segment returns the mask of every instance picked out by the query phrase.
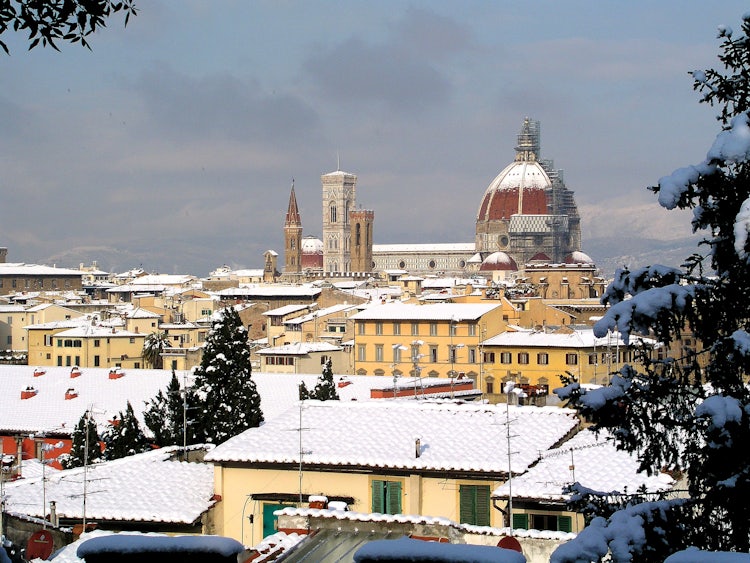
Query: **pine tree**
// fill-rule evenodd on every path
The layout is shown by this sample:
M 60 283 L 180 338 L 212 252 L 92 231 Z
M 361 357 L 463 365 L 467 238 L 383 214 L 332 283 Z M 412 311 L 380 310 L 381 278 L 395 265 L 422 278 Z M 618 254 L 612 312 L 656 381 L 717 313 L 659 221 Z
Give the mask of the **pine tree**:
M 750 548 L 750 520 L 747 516 L 747 500 L 750 494 L 750 392 L 747 385 L 750 362 L 750 208 L 750 12 L 742 22 L 742 34 L 735 36 L 730 28 L 720 28 L 722 70 L 693 71 L 694 88 L 703 93 L 702 102 L 719 105 L 722 129 L 709 151 L 706 160 L 663 177 L 652 190 L 658 193 L 659 203 L 666 208 L 693 209 L 693 230 L 703 233 L 706 256 L 692 255 L 681 268 L 654 266 L 633 271 L 619 270 L 602 300 L 612 306 L 594 328 L 599 337 L 614 329 L 633 340 L 636 334 L 651 335 L 666 344 L 675 343 L 686 326 L 703 346 L 699 351 L 683 353 L 677 345 L 673 357 L 652 361 L 645 352 L 641 355 L 642 367 L 625 366 L 608 387 L 588 392 L 572 381 L 558 392 L 599 428 L 610 428 L 622 448 L 638 453 L 642 468 L 653 473 L 665 468 L 687 470 L 689 499 L 632 503 L 604 518 L 597 518 L 574 540 L 556 550 L 551 561 L 558 563 L 602 560 L 609 548 L 613 561 L 663 561 L 666 555 L 692 544 L 703 549 L 747 552 Z M 709 261 L 712 272 L 704 272 L 704 262 Z
M 333 376 L 332 361 L 329 359 L 324 365 L 321 376 L 319 377 L 315 387 L 310 396 L 310 398 L 322 401 L 333 400 L 339 400 L 339 398 Z
M 302 381 L 299 385 L 299 400 L 307 400 L 311 398 L 311 394 L 304 381 Z
M 144 412 L 144 422 L 153 434 L 155 444 L 161 447 L 182 444 L 183 440 L 184 418 L 184 406 L 181 386 L 173 369 L 171 379 L 165 392 L 160 390 L 155 397 L 146 403 L 146 408 Z
M 203 442 L 220 443 L 248 428 L 259 426 L 263 419 L 260 402 L 260 396 L 252 379 L 247 329 L 243 325 L 238 313 L 234 308 L 227 308 L 222 311 L 219 319 L 214 321 L 207 337 L 201 364 L 195 371 L 195 383 L 191 397 L 191 407 L 195 406 L 195 419 L 190 428 L 192 437 L 191 443 Z
M 136 417 L 131 403 L 128 401 L 125 412 L 120 412 L 110 424 L 107 430 L 104 432 L 103 439 L 106 445 L 104 455 L 107 460 L 113 460 L 147 451 L 151 448 L 148 440 L 145 436 Z
M 101 440 L 98 433 L 96 424 L 87 412 L 80 418 L 72 437 L 72 445 L 71 450 L 62 461 L 62 465 L 64 469 L 68 469 L 77 467 L 81 467 L 86 463 L 91 464 L 96 462 L 102 458 L 102 453 L 100 444 Z M 88 437 L 85 435 L 88 429 Z

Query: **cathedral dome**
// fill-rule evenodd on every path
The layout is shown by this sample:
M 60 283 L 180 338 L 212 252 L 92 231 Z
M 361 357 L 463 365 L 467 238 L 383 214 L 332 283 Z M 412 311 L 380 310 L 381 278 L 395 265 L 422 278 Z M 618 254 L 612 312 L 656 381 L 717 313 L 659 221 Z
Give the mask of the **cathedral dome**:
M 517 271 L 518 269 L 516 262 L 506 253 L 499 251 L 487 256 L 480 267 L 480 271 Z
M 505 168 L 490 184 L 486 190 L 482 199 L 476 221 L 488 221 L 508 219 L 514 214 L 533 215 L 543 215 L 548 213 L 546 190 L 551 187 L 551 180 L 540 164 L 534 160 L 517 160 Z

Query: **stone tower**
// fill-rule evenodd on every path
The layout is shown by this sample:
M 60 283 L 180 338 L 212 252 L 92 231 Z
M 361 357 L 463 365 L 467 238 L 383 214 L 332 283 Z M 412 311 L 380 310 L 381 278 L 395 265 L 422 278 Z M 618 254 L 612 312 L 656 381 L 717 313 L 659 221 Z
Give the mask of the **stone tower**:
M 374 212 L 370 210 L 352 210 L 349 218 L 351 229 L 350 235 L 351 243 L 351 272 L 371 272 L 373 267 L 373 232 Z
M 323 267 L 325 273 L 339 273 L 351 271 L 351 232 L 349 220 L 350 211 L 354 209 L 356 200 L 356 175 L 338 170 L 321 176 L 322 187 L 324 260 Z
M 284 274 L 297 274 L 301 272 L 302 262 L 302 224 L 297 204 L 294 186 L 294 181 L 292 184 L 284 226 L 285 248 L 285 257 Z

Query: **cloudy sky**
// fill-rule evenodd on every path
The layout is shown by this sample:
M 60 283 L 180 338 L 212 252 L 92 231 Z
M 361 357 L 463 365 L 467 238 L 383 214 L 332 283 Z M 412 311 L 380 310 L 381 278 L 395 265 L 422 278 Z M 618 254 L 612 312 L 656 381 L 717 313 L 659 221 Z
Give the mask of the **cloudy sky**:
M 486 186 L 513 157 L 516 136 L 525 115 L 542 121 L 542 157 L 553 158 L 576 196 L 583 219 L 584 250 L 618 253 L 601 240 L 639 241 L 648 238 L 668 245 L 691 234 L 685 216 L 660 210 L 646 188 L 677 167 L 701 161 L 717 132 L 716 109 L 699 103 L 688 70 L 717 66 L 719 23 L 738 28 L 747 2 L 653 1 L 355 1 L 340 2 L 147 0 L 139 2 L 140 14 L 126 27 L 118 16 L 91 40 L 92 52 L 75 45 L 27 51 L 24 37 L 4 33 L 12 55 L 0 55 L 0 244 L 9 248 L 8 260 L 74 266 L 97 259 L 101 268 L 119 271 L 141 265 L 152 272 L 206 274 L 216 266 L 261 267 L 263 250 L 283 248 L 282 224 L 293 177 L 306 234 L 321 235 L 320 175 L 338 167 L 358 175 L 358 204 L 376 211 L 375 242 L 472 242 L 476 211 Z

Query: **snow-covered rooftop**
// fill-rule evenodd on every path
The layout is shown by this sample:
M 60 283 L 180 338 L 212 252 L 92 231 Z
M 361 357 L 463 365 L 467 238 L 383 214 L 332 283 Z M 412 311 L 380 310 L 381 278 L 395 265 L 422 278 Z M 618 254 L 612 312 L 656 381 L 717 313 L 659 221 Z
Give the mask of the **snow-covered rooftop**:
M 291 304 L 273 309 L 262 314 L 268 316 L 282 316 L 293 313 L 309 309 L 309 305 L 305 304 Z
M 276 284 L 263 286 L 255 285 L 248 286 L 246 285 L 236 288 L 226 288 L 215 293 L 222 297 L 247 296 L 256 298 L 271 297 L 287 297 L 289 296 L 300 297 L 300 296 L 309 298 L 314 297 L 321 293 L 321 289 L 307 285 L 293 286 L 288 286 Z
M 350 318 L 357 320 L 421 320 L 454 321 L 477 320 L 484 315 L 501 306 L 500 304 L 481 304 L 471 303 L 463 304 L 447 303 L 416 305 L 394 302 L 369 307 L 363 311 Z
M 301 415 L 303 427 L 304 463 L 318 465 L 382 467 L 396 469 L 471 471 L 501 474 L 508 472 L 505 406 L 462 404 L 419 401 L 384 401 L 354 402 L 332 401 L 305 401 Z M 297 406 L 270 421 L 258 428 L 250 429 L 218 446 L 206 459 L 220 462 L 240 462 L 299 463 L 300 449 L 299 434 L 300 414 Z M 513 442 L 512 470 L 516 473 L 524 472 L 539 458 L 539 452 L 547 450 L 564 438 L 578 423 L 573 411 L 551 407 L 511 407 Z M 418 438 L 420 456 L 415 455 Z
M 540 462 L 523 475 L 513 478 L 511 486 L 514 499 L 521 499 L 555 501 L 563 501 L 569 496 L 562 491 L 565 486 L 577 482 L 587 488 L 602 492 L 634 493 L 643 485 L 648 493 L 669 490 L 675 482 L 667 473 L 653 476 L 638 472 L 638 462 L 635 455 L 617 449 L 611 437 L 603 432 L 597 437 L 593 431 L 583 430 L 558 448 L 545 452 Z M 506 482 L 492 493 L 494 497 L 507 497 L 510 491 Z
M 85 272 L 78 270 L 53 267 L 43 265 L 20 263 L 0 263 L 0 275 L 14 276 L 12 275 L 30 276 L 49 275 L 53 276 L 66 275 L 83 275 Z
M 46 374 L 34 378 L 34 366 L 18 366 L 0 365 L 0 379 L 3 383 L 3 391 L 0 395 L 0 431 L 28 433 L 51 432 L 70 435 L 87 408 L 92 407 L 94 419 L 101 425 L 106 424 L 112 415 L 125 410 L 128 400 L 133 406 L 136 414 L 140 416 L 144 402 L 154 397 L 158 391 L 166 388 L 171 378 L 171 372 L 164 370 L 125 370 L 125 376 L 118 379 L 109 379 L 109 368 L 83 368 L 81 376 L 70 378 L 71 367 L 45 367 Z M 38 390 L 36 395 L 27 399 L 21 399 L 21 391 L 29 386 Z M 76 398 L 65 400 L 66 391 L 72 388 L 79 394 Z
M 556 348 L 588 348 L 614 346 L 625 346 L 624 341 L 616 335 L 600 338 L 595 337 L 592 329 L 583 329 L 570 332 L 553 332 L 521 330 L 517 331 L 507 331 L 487 339 L 483 342 L 483 346 L 514 346 Z
M 325 352 L 340 351 L 342 348 L 326 342 L 300 342 L 296 343 L 286 344 L 281 346 L 265 348 L 256 352 L 260 355 L 296 355 L 301 356 L 316 352 Z
M 192 524 L 213 505 L 214 473 L 212 464 L 198 462 L 183 462 L 175 459 L 181 448 L 173 446 L 102 463 L 89 465 L 86 478 L 86 517 L 93 520 L 106 520 Z M 44 501 L 55 501 L 58 517 L 78 520 L 83 518 L 84 469 L 78 468 L 47 473 L 44 488 L 41 477 L 25 479 L 5 484 L 6 508 L 8 512 L 43 518 Z M 190 447 L 208 449 L 213 446 Z
M 475 253 L 475 243 L 413 243 L 391 244 L 373 244 L 373 254 L 387 253 L 434 252 L 440 253 L 443 252 L 458 252 Z

